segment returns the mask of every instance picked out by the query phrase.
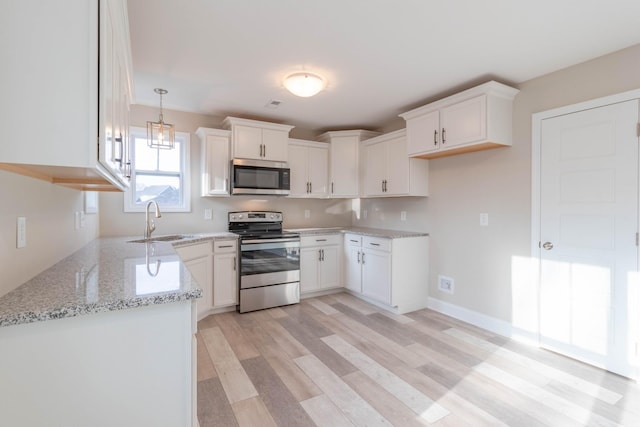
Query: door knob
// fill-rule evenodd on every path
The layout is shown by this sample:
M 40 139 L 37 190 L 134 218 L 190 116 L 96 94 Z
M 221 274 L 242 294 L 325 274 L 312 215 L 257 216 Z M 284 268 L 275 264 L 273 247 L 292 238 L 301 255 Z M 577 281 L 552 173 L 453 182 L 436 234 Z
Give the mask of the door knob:
M 553 244 L 550 242 L 544 242 L 546 243 L 542 244 L 542 248 L 546 250 L 550 250 L 553 249 Z

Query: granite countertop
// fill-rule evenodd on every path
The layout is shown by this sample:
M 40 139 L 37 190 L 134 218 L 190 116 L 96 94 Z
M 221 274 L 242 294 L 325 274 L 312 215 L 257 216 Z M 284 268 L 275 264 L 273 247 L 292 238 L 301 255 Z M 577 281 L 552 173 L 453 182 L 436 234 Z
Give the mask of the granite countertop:
M 128 243 L 133 238 L 98 238 L 14 290 L 0 298 L 0 327 L 123 309 L 188 300 L 201 297 L 202 293 L 175 251 L 173 247 L 208 240 L 238 238 L 232 233 L 191 234 L 186 238 L 172 242 Z
M 417 237 L 428 236 L 428 233 L 393 230 L 359 227 L 330 227 L 324 228 L 318 227 L 320 228 L 309 228 L 287 229 L 287 231 L 296 232 L 300 233 L 301 236 L 309 235 L 332 234 L 339 234 L 352 233 L 366 236 L 388 238 L 394 239 L 401 238 Z

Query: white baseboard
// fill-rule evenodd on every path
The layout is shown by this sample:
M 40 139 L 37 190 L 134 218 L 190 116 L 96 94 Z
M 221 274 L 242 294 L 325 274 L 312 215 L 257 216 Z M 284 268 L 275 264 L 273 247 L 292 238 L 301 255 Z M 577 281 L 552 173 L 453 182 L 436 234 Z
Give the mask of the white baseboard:
M 509 322 L 499 319 L 456 305 L 433 298 L 429 296 L 428 303 L 428 308 L 430 309 L 489 331 L 509 338 L 535 346 L 539 346 L 539 337 L 536 331 L 529 331 L 523 330 L 514 326 Z

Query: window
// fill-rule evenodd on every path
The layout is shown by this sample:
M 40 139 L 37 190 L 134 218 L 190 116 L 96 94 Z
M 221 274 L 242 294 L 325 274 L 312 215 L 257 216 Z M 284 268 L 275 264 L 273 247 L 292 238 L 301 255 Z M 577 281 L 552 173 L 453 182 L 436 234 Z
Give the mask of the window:
M 132 171 L 130 189 L 124 193 L 124 212 L 140 212 L 145 210 L 147 202 L 154 199 L 159 205 L 162 212 L 190 212 L 189 157 L 190 134 L 181 132 L 175 134 L 176 143 L 174 150 L 151 148 L 147 146 L 146 128 L 131 127 L 130 135 Z

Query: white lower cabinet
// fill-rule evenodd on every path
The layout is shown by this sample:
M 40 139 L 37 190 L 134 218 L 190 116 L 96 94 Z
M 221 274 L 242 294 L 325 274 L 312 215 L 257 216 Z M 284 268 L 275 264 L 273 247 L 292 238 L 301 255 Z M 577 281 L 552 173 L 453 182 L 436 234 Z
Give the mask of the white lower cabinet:
M 393 239 L 358 235 L 347 233 L 344 237 L 344 245 L 345 263 L 343 279 L 346 289 L 366 300 L 398 313 L 406 313 L 427 307 L 428 293 L 428 236 L 405 237 Z
M 176 251 L 198 285 L 203 291 L 203 297 L 197 300 L 197 319 L 202 319 L 216 309 L 233 306 L 238 303 L 237 240 L 216 240 L 177 247 Z
M 238 269 L 237 246 L 237 241 L 233 240 L 216 240 L 214 244 L 213 269 L 213 308 L 235 306 L 238 302 Z
M 392 305 L 391 274 L 391 261 L 392 257 L 390 252 L 369 248 L 363 248 L 361 257 L 362 269 L 362 294 L 365 296 L 388 305 Z
M 181 258 L 194 279 L 203 292 L 203 296 L 197 300 L 197 317 L 200 319 L 207 315 L 213 306 L 213 260 L 212 241 L 184 246 L 177 247 L 176 251 Z
M 300 284 L 300 288 L 301 294 L 316 292 L 341 287 L 341 256 L 342 236 L 338 234 L 326 235 L 302 236 L 301 240 L 300 261 L 300 269 L 301 273 Z

